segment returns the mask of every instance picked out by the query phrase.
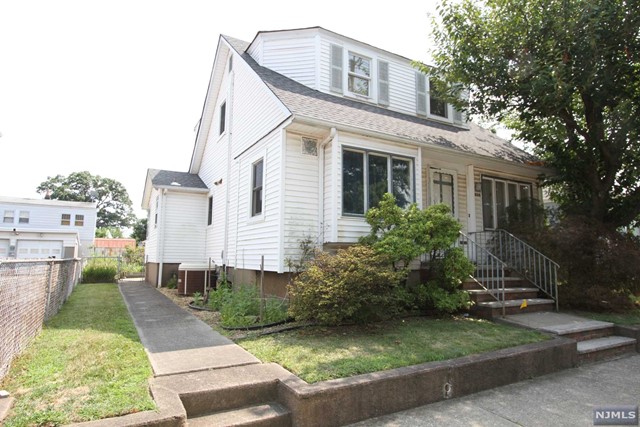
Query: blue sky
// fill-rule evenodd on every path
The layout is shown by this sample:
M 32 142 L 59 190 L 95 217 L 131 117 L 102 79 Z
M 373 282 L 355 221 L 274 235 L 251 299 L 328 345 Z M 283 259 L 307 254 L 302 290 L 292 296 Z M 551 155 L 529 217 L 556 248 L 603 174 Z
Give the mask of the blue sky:
M 0 141 L 0 196 L 39 198 L 34 188 L 49 176 L 84 170 L 120 181 L 127 188 L 137 215 L 144 216 L 140 206 L 147 168 L 187 171 L 191 157 L 196 127 L 202 108 L 218 38 L 221 32 L 250 42 L 258 31 L 319 26 L 413 59 L 428 60 L 430 13 L 435 14 L 435 1 L 394 1 L 390 7 L 376 8 L 372 2 L 327 1 L 312 3 L 296 1 L 136 1 L 4 0 L 0 5 Z

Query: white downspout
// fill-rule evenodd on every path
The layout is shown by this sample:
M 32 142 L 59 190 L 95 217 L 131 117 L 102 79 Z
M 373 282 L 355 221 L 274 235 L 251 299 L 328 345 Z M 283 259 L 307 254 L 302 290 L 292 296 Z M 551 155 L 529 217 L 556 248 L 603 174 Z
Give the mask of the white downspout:
M 318 149 L 319 159 L 319 183 L 318 187 L 319 207 L 318 230 L 318 235 L 322 237 L 322 243 L 326 242 L 326 237 L 324 235 L 324 225 L 325 221 L 324 202 L 325 185 L 324 181 L 325 177 L 325 147 L 332 141 L 335 136 L 337 131 L 335 127 L 332 127 L 328 136 L 324 140 L 320 142 Z
M 158 253 L 159 263 L 157 283 L 157 288 L 160 288 L 162 284 L 162 278 L 164 259 L 164 234 L 166 231 L 164 226 L 165 224 L 165 201 L 167 190 L 163 189 L 160 193 L 160 221 L 159 228 L 161 232 L 158 235 Z
M 222 264 L 228 266 L 229 231 L 228 233 L 229 225 L 230 199 L 230 193 L 232 150 L 233 122 L 234 87 L 235 70 L 229 73 L 229 92 L 226 100 L 228 108 L 228 124 L 227 147 L 227 168 L 225 192 L 225 229 L 224 234 Z M 236 184 L 239 186 L 239 182 Z M 237 189 L 239 192 L 239 187 Z

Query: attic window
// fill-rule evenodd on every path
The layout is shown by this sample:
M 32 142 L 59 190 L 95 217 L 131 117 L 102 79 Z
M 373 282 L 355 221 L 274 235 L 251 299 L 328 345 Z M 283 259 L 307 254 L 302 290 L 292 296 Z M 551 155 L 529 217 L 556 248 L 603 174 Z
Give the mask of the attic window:
M 228 72 L 230 73 L 233 69 L 233 55 L 231 55 L 229 56 L 228 67 Z
M 226 120 L 226 102 L 225 100 L 220 107 L 219 128 L 219 135 L 223 134 L 225 130 Z
M 369 59 L 349 51 L 348 87 L 348 90 L 354 94 L 361 95 L 368 97 L 370 96 L 371 66 L 371 60 Z
M 317 148 L 317 139 L 305 137 L 302 137 L 302 154 L 313 156 L 317 156 L 318 155 Z
M 448 106 L 446 102 L 442 99 L 442 93 L 437 89 L 436 84 L 436 80 L 433 78 L 429 78 L 429 113 L 432 115 L 448 118 Z

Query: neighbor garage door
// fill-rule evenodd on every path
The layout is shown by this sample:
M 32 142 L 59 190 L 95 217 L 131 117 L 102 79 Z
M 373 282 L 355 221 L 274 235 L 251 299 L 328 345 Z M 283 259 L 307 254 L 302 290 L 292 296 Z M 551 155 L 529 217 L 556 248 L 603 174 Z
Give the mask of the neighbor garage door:
M 8 239 L 0 239 L 0 259 L 6 258 L 8 257 L 9 241 Z
M 51 241 L 29 240 L 18 240 L 17 245 L 17 258 L 22 259 L 34 259 L 54 257 L 58 259 L 62 257 L 62 241 Z

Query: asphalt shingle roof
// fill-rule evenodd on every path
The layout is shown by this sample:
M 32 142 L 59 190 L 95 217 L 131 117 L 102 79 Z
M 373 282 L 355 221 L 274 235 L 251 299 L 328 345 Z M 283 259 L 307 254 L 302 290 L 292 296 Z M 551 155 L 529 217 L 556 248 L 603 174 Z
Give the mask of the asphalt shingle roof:
M 208 188 L 198 175 L 185 172 L 181 172 L 164 170 L 150 169 L 149 172 L 151 176 L 152 184 L 155 186 L 172 186 L 186 188 L 193 188 L 206 189 Z
M 223 36 L 252 68 L 278 98 L 293 114 L 352 127 L 402 138 L 426 144 L 449 148 L 464 152 L 522 163 L 534 162 L 536 158 L 489 131 L 473 123 L 468 123 L 469 130 L 407 114 L 397 112 L 373 105 L 329 94 L 312 89 L 272 70 L 258 65 L 246 51 L 249 43 L 227 36 Z

